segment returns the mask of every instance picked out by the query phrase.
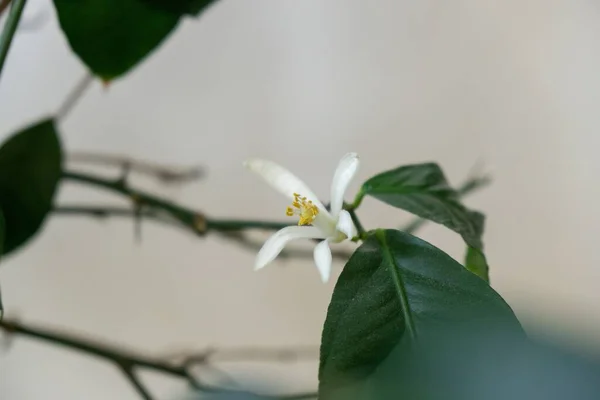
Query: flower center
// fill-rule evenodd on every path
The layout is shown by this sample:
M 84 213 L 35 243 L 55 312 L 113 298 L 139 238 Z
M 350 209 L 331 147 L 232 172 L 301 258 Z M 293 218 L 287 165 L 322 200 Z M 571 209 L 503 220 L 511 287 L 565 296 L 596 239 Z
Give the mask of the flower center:
M 307 197 L 302 197 L 299 193 L 294 193 L 294 200 L 292 206 L 288 206 L 286 210 L 286 216 L 292 216 L 296 215 L 299 216 L 299 220 L 298 225 L 310 225 L 318 215 L 319 211 L 318 207 L 313 204 L 311 200 L 307 200 Z

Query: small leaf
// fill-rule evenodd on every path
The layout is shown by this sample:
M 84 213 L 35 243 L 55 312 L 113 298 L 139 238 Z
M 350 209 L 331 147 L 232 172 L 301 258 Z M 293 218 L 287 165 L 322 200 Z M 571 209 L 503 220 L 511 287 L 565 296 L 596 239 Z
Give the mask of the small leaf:
M 60 24 L 72 49 L 90 69 L 95 74 L 105 81 L 109 81 L 127 72 L 157 48 L 179 23 L 180 15 L 175 13 L 161 11 L 139 0 L 54 0 Z
M 346 265 L 336 285 L 328 310 L 322 337 L 319 377 L 320 383 L 319 391 L 321 400 L 352 398 L 368 389 L 376 372 L 391 355 L 405 352 L 411 342 L 466 326 L 470 329 L 481 327 L 501 327 L 520 335 L 522 330 L 518 321 L 510 308 L 490 286 L 467 270 L 445 253 L 428 243 L 404 232 L 392 230 L 379 230 L 375 236 L 370 236 L 356 251 Z
M 189 14 L 195 16 L 197 16 L 209 6 L 217 0 L 141 0 L 144 2 L 160 10 L 181 14 Z
M 485 281 L 489 283 L 489 267 L 485 256 L 482 252 L 475 248 L 468 245 L 465 258 L 465 267 L 470 271 L 481 278 Z
M 484 217 L 481 213 L 469 210 L 460 203 L 458 193 L 450 187 L 439 165 L 432 163 L 405 166 L 379 174 L 371 178 L 364 183 L 361 190 L 361 195 L 370 195 L 392 206 L 403 209 L 425 219 L 442 224 L 460 234 L 468 245 L 482 250 L 481 234 Z
M 8 139 L 0 148 L 0 207 L 4 215 L 6 229 L 4 244 L 4 254 L 9 253 L 25 243 L 38 231 L 51 208 L 58 181 L 61 175 L 62 155 L 61 148 L 53 120 L 44 120 L 17 133 Z

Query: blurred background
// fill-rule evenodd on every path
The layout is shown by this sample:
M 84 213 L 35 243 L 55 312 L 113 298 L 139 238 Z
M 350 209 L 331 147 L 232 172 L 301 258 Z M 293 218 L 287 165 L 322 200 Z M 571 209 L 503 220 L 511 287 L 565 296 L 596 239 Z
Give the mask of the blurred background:
M 582 347 L 600 344 L 595 334 L 600 324 L 599 185 L 600 112 L 600 3 L 588 0 L 460 1 L 340 0 L 222 0 L 196 20 L 187 18 L 163 45 L 130 74 L 105 88 L 97 81 L 60 127 L 66 151 L 102 152 L 175 165 L 205 165 L 208 177 L 194 184 L 166 187 L 138 177 L 132 183 L 217 217 L 283 219 L 287 201 L 241 167 L 245 158 L 257 156 L 272 159 L 292 169 L 326 199 L 335 166 L 344 152 L 359 152 L 362 166 L 350 194 L 370 175 L 404 164 L 436 160 L 456 186 L 476 167 L 493 175 L 493 184 L 465 201 L 488 215 L 485 239 L 493 287 L 506 299 L 533 335 L 547 335 L 548 329 L 573 334 Z M 245 346 L 317 346 L 327 306 L 341 263 L 329 285 L 322 285 L 311 260 L 282 260 L 258 273 L 253 272 L 254 254 L 213 236 L 201 239 L 168 227 L 143 223 L 141 243 L 135 242 L 133 221 L 53 216 L 31 245 L 3 260 L 0 270 L 2 297 L 8 315 L 103 338 L 152 355 L 167 355 L 184 351 Z M 25 27 L 17 34 L 0 85 L 0 131 L 3 137 L 55 110 L 86 70 L 70 50 L 48 0 L 29 0 L 24 19 L 44 19 L 33 28 Z M 25 400 L 45 398 L 134 399 L 139 398 L 113 365 L 19 337 L 0 357 L 0 398 Z M 228 369 L 274 385 L 275 390 L 291 392 L 316 388 L 317 360 L 290 364 L 228 365 Z M 358 213 L 367 227 L 397 227 L 410 220 L 408 215 L 367 198 Z M 430 223 L 418 234 L 461 261 L 465 249 L 460 236 Z M 75 185 L 62 185 L 57 200 L 90 204 L 125 204 L 122 199 Z M 143 376 L 157 395 L 168 398 L 183 391 L 183 382 L 149 374 Z M 119 171 L 100 170 L 114 177 Z

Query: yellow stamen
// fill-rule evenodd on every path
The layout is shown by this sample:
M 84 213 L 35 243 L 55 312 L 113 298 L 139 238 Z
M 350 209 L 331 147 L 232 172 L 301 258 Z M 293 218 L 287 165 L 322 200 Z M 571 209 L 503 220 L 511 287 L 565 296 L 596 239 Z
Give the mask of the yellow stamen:
M 286 207 L 286 215 L 290 216 L 299 215 L 299 220 L 298 225 L 310 225 L 314 220 L 319 212 L 318 207 L 313 204 L 313 202 L 304 197 L 297 193 L 293 193 L 294 199 L 292 203 L 292 207 Z

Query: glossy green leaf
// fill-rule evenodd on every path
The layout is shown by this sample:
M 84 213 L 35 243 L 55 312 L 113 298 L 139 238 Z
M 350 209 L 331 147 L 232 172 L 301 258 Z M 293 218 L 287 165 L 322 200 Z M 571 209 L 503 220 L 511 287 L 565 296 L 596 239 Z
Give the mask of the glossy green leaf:
M 392 206 L 403 209 L 418 216 L 441 224 L 455 231 L 461 235 L 467 244 L 478 249 L 482 249 L 481 235 L 483 228 L 484 217 L 481 213 L 469 210 L 460 203 L 458 192 L 451 188 L 439 166 L 433 163 L 425 163 L 405 166 L 376 175 L 365 182 L 361 189 L 361 196 L 370 195 Z
M 60 143 L 52 120 L 44 120 L 17 133 L 8 139 L 0 148 L 0 207 L 4 215 L 6 228 L 4 244 L 4 253 L 9 253 L 25 243 L 38 231 L 51 208 L 56 189 L 61 173 L 62 155 Z
M 160 10 L 181 14 L 188 14 L 197 16 L 209 6 L 217 0 L 141 0 L 144 2 Z
M 406 351 L 403 347 L 427 337 L 466 326 L 470 329 L 497 327 L 520 333 L 521 327 L 511 309 L 497 293 L 485 282 L 471 273 L 445 253 L 428 243 L 407 233 L 393 230 L 379 230 L 361 245 L 347 263 L 336 285 L 328 311 L 322 337 L 319 375 L 321 400 L 349 398 L 361 398 L 350 394 L 362 393 L 370 384 L 373 376 L 391 354 Z
M 54 0 L 60 24 L 73 50 L 94 74 L 107 81 L 124 74 L 140 62 L 159 46 L 178 24 L 181 15 L 175 13 L 162 11 L 139 0 Z
M 482 252 L 475 248 L 468 246 L 467 245 L 467 249 L 465 259 L 465 267 L 470 271 L 484 280 L 489 283 L 489 268 L 486 257 Z

